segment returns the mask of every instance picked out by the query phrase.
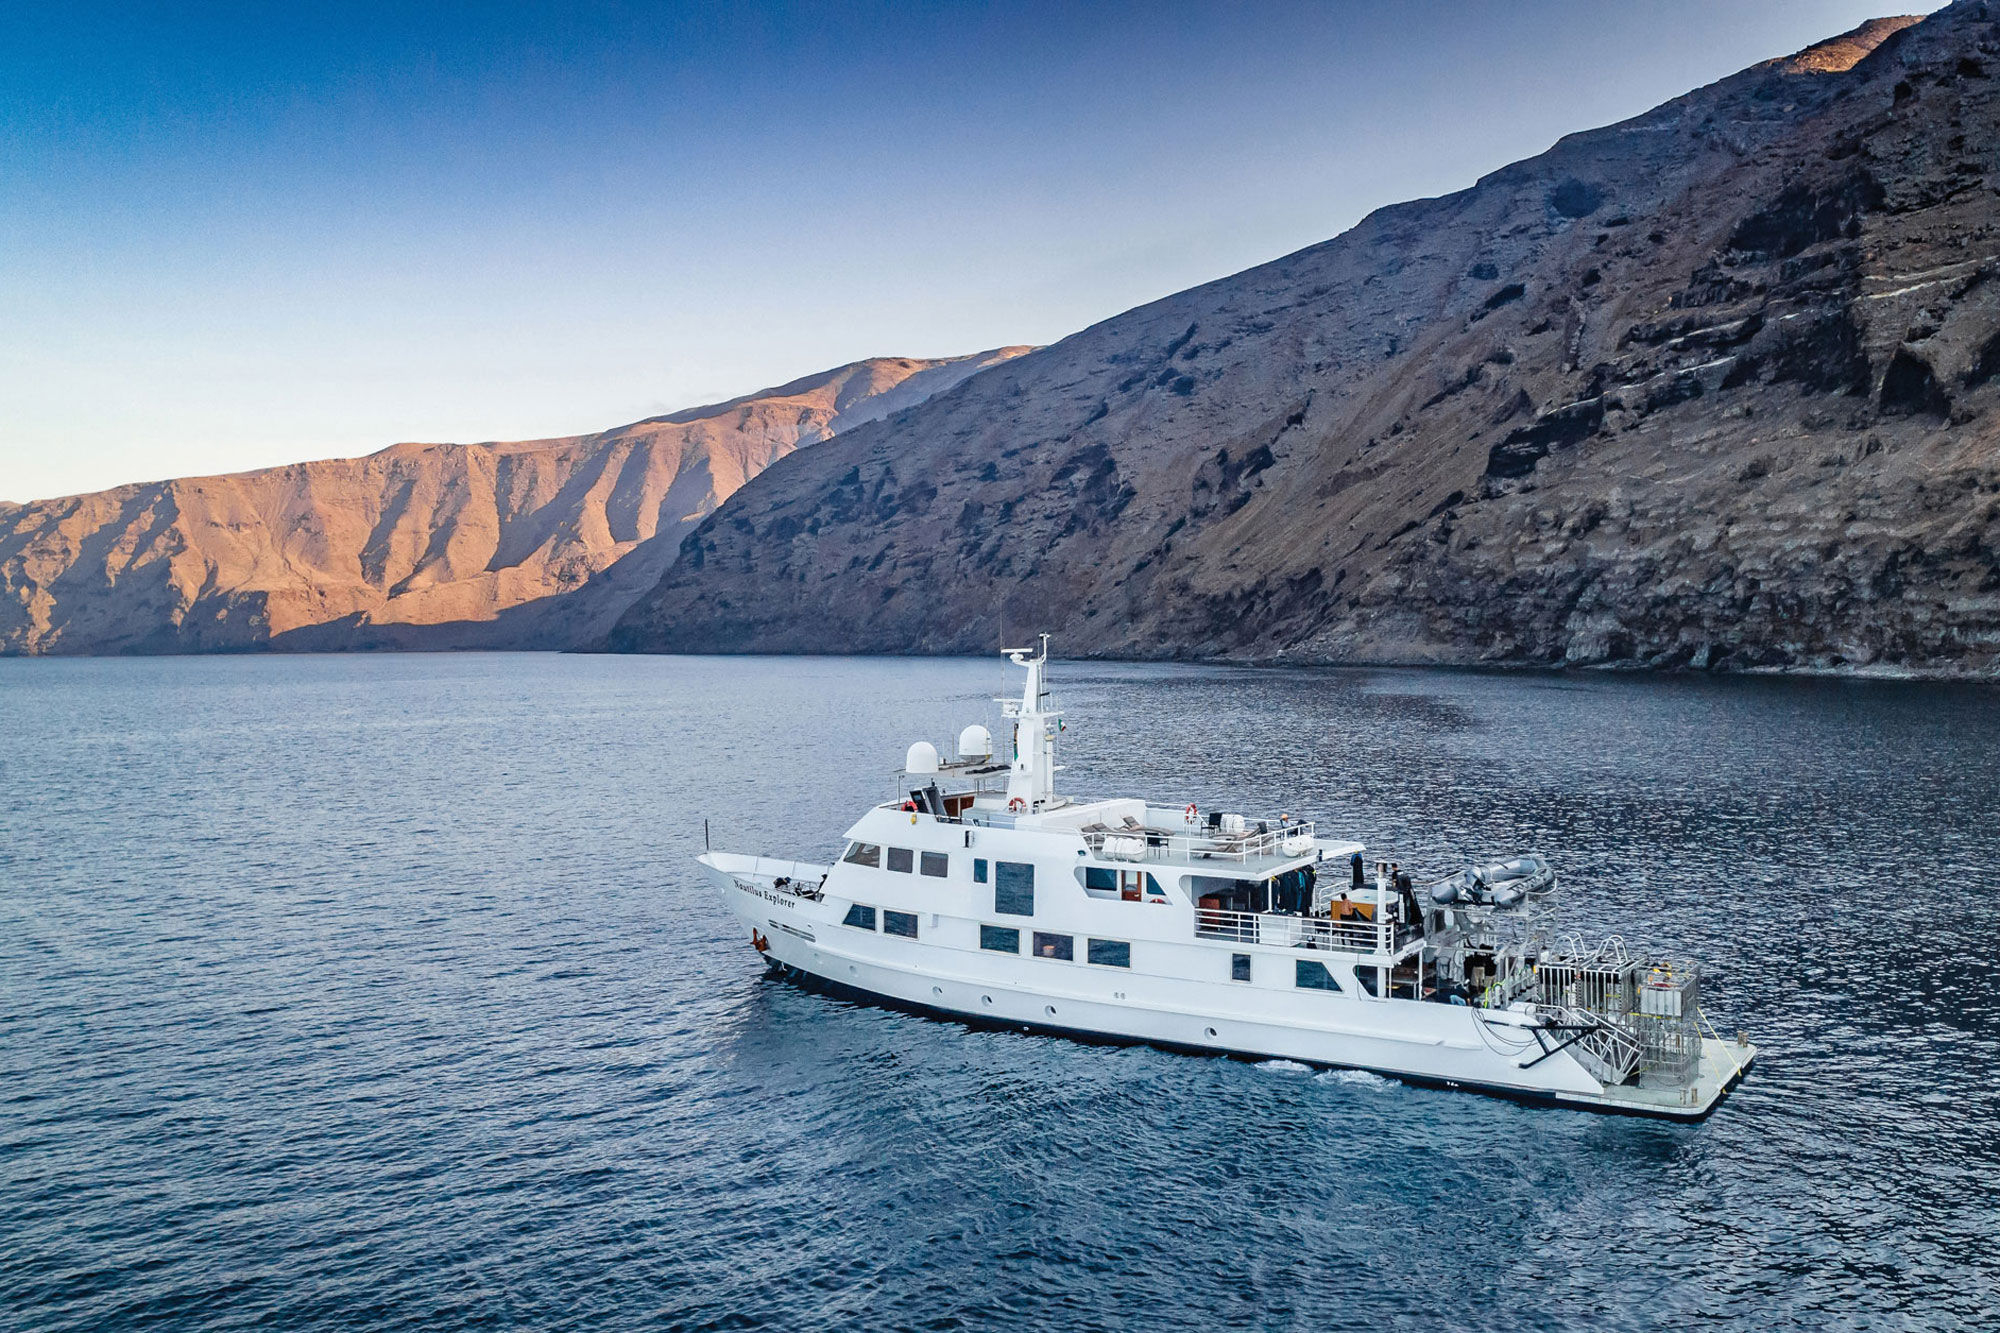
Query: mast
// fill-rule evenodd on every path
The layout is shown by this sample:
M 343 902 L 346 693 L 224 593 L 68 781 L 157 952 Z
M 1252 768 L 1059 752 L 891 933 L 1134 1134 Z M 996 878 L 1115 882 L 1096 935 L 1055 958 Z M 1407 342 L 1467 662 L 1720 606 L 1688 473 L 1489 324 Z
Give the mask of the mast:
M 1002 649 L 1013 664 L 1024 668 L 1027 674 L 1021 699 L 1001 699 L 1003 714 L 1014 721 L 1013 756 L 1007 791 L 1009 803 L 1020 799 L 1028 811 L 1038 810 L 1054 800 L 1055 742 L 1061 711 L 1050 708 L 1046 680 L 1049 635 L 1041 634 L 1039 648 Z

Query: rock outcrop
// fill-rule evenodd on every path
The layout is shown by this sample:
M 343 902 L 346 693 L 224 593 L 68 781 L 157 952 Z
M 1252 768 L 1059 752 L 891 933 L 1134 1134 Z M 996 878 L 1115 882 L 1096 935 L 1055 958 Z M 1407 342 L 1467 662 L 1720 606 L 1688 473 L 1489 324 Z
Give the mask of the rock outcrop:
M 688 529 L 753 476 L 796 449 L 907 408 L 1027 349 L 1008 348 L 948 360 L 878 359 L 860 362 L 723 404 L 684 411 L 593 435 L 512 443 L 398 445 L 366 457 L 124 487 L 0 509 L 0 653 L 87 653 L 462 647 L 555 648 L 602 636 L 631 601 L 656 583 Z
M 689 535 L 678 563 L 617 625 L 610 647 L 678 651 L 976 651 L 1051 629 L 1062 653 L 1290 660 L 1992 672 L 2000 668 L 2000 5 L 1964 0 L 1928 18 L 1883 19 L 1792 57 L 1760 65 L 1618 125 L 1573 136 L 1454 195 L 1382 209 L 1337 239 L 1122 315 L 986 373 L 957 393 L 820 446 L 754 479 Z

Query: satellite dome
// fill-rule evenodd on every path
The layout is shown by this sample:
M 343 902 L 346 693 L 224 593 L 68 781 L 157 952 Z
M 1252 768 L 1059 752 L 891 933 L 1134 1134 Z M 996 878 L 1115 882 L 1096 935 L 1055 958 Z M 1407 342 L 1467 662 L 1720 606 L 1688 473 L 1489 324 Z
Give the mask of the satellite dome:
M 906 756 L 905 771 L 914 774 L 933 774 L 939 772 L 939 758 L 936 748 L 928 741 L 918 741 L 909 747 Z
M 990 756 L 992 752 L 992 743 L 990 734 L 985 726 L 978 724 L 972 724 L 963 729 L 959 735 L 957 745 L 957 753 L 961 759 Z

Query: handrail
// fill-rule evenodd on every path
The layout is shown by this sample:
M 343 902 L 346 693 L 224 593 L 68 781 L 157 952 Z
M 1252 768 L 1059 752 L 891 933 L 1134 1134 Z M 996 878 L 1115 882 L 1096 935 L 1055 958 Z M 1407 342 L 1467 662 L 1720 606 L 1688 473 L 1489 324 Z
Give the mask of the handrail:
M 1385 918 L 1374 921 L 1339 921 L 1274 913 L 1251 913 L 1209 908 L 1196 908 L 1193 931 L 1197 937 L 1289 948 L 1316 949 L 1363 954 L 1384 954 L 1394 952 L 1395 923 Z
M 1314 822 L 1296 822 L 1272 825 L 1271 821 L 1259 821 L 1267 825 L 1265 831 L 1231 835 L 1201 831 L 1180 832 L 1154 827 L 1077 830 L 1094 853 L 1103 856 L 1106 841 L 1123 838 L 1144 845 L 1138 856 L 1112 856 L 1108 859 L 1133 859 L 1151 861 L 1186 861 L 1207 860 L 1243 863 L 1259 859 L 1289 859 L 1282 849 L 1285 843 L 1304 838 L 1308 845 L 1294 855 L 1305 856 L 1315 835 Z

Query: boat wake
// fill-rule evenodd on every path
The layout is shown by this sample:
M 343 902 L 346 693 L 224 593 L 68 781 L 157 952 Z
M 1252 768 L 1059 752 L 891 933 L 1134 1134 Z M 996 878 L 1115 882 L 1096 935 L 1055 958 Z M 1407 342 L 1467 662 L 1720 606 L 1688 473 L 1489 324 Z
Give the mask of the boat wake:
M 1310 1065 L 1284 1059 L 1273 1059 L 1261 1062 L 1255 1065 L 1258 1070 L 1271 1073 L 1311 1073 Z
M 1384 1089 L 1392 1085 L 1393 1080 L 1363 1070 L 1343 1069 L 1333 1069 L 1324 1071 L 1315 1076 L 1315 1081 L 1325 1083 L 1336 1083 L 1378 1089 Z

